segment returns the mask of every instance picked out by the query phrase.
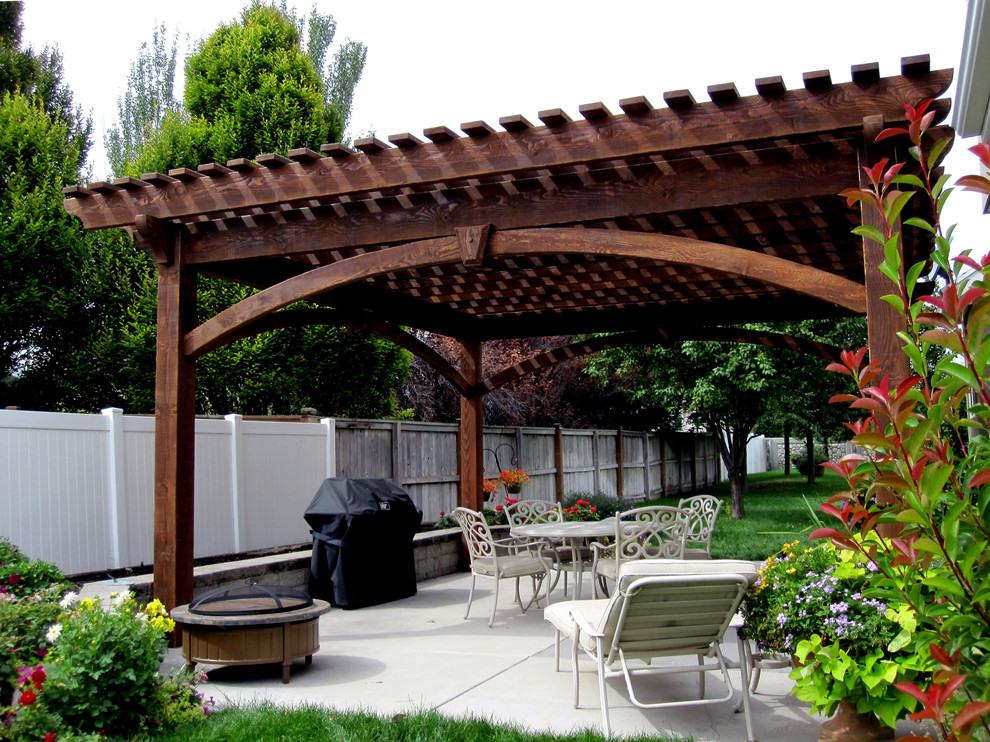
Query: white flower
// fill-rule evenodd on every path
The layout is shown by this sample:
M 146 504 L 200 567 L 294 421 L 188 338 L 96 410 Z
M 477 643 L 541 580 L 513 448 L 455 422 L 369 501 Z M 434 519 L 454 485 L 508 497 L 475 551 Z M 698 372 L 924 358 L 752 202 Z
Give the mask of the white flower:
M 68 609 L 78 598 L 78 594 L 70 591 L 63 598 L 58 605 L 63 609 Z
M 57 623 L 51 626 L 46 634 L 46 640 L 50 643 L 54 643 L 62 632 L 62 627 L 60 623 Z
M 122 592 L 116 592 L 111 594 L 111 603 L 114 608 L 119 608 L 126 601 L 129 596 L 129 591 L 124 591 Z

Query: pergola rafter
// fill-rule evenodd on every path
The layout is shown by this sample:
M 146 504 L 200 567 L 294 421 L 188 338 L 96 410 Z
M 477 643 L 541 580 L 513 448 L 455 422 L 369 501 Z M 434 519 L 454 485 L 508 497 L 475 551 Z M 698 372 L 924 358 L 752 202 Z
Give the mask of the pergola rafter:
M 765 343 L 829 356 L 836 349 L 730 327 L 747 322 L 868 314 L 883 364 L 896 376 L 905 372 L 893 363 L 898 318 L 883 313 L 876 251 L 867 249 L 849 231 L 867 218 L 834 194 L 858 182 L 862 166 L 889 152 L 893 140 L 871 144 L 880 127 L 905 123 L 904 106 L 944 94 L 953 71 L 930 71 L 927 56 L 903 59 L 900 74 L 881 78 L 877 65 L 856 65 L 850 82 L 833 84 L 827 71 L 807 73 L 803 89 L 786 90 L 779 77 L 757 80 L 757 95 L 740 97 L 732 84 L 709 87 L 710 102 L 697 102 L 688 91 L 665 92 L 663 108 L 641 97 L 619 101 L 620 114 L 597 102 L 579 107 L 577 120 L 554 108 L 540 113 L 538 125 L 516 115 L 500 119 L 501 130 L 478 120 L 461 125 L 462 135 L 445 127 L 358 141 L 351 148 L 338 144 L 178 169 L 67 189 L 65 207 L 89 229 L 124 228 L 152 255 L 159 273 L 158 372 L 156 398 L 156 593 L 170 606 L 189 600 L 192 588 L 192 426 L 196 358 L 227 343 L 263 331 L 315 323 L 341 324 L 389 338 L 422 357 L 455 385 L 462 395 L 459 501 L 474 508 L 481 505 L 482 396 L 525 373 L 615 344 L 702 339 Z M 495 338 L 606 333 L 529 359 L 485 378 L 480 364 L 483 343 Z M 196 274 L 206 274 L 256 287 L 256 294 L 194 327 Z M 403 328 L 440 333 L 460 340 L 460 362 L 451 364 Z M 926 259 L 931 246 L 924 237 L 907 234 L 902 245 L 906 264 Z M 944 118 L 950 103 L 938 99 L 932 108 Z M 952 135 L 949 129 L 934 129 L 936 138 Z

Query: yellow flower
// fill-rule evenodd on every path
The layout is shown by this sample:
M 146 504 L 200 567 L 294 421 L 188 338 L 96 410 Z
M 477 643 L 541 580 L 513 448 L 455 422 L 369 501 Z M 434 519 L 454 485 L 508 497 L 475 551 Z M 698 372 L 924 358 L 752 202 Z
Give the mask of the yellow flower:
M 793 567 L 785 571 L 788 574 L 793 574 L 797 571 L 795 567 L 794 569 Z

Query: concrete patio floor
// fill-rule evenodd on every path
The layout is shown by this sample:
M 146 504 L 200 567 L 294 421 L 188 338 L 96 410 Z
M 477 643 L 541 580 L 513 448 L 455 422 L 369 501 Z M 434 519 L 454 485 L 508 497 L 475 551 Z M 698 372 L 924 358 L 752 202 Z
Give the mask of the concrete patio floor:
M 319 704 L 342 710 L 359 710 L 385 716 L 433 710 L 450 717 L 476 717 L 540 732 L 566 733 L 585 728 L 601 731 L 601 715 L 594 664 L 582 657 L 581 702 L 579 709 L 572 708 L 568 641 L 562 647 L 562 672 L 554 672 L 552 627 L 543 618 L 543 608 L 532 607 L 524 616 L 512 602 L 511 581 L 503 581 L 495 626 L 487 627 L 493 599 L 492 581 L 480 578 L 469 620 L 463 619 L 471 575 L 458 573 L 419 583 L 417 596 L 359 610 L 333 609 L 320 619 L 320 649 L 308 667 L 300 659 L 293 664 L 290 684 L 281 683 L 279 665 L 234 667 L 200 666 L 210 678 L 199 688 L 220 706 L 268 700 L 281 705 Z M 613 735 L 671 735 L 702 741 L 746 740 L 743 713 L 734 713 L 735 703 L 653 710 L 638 709 L 629 702 L 621 677 L 608 681 Z M 764 671 L 757 693 L 752 696 L 752 715 L 755 737 L 764 742 L 812 742 L 818 739 L 822 718 L 808 716 L 806 705 L 789 694 L 792 684 L 784 670 Z M 668 698 L 696 693 L 697 683 L 694 674 L 655 679 L 658 693 Z M 727 659 L 737 660 L 735 637 L 728 634 L 723 648 Z M 717 674 L 708 673 L 708 694 L 713 697 L 723 686 Z M 172 649 L 165 665 L 181 666 L 181 649 Z M 739 699 L 739 672 L 733 669 L 730 676 Z M 550 595 L 553 601 L 564 599 L 561 585 Z M 920 731 L 909 723 L 897 732 Z

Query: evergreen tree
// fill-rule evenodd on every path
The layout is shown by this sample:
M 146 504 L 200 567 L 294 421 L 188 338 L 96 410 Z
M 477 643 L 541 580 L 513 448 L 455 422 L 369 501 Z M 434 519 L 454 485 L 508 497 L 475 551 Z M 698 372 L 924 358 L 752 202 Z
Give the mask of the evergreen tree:
M 133 175 L 244 157 L 338 140 L 346 117 L 326 89 L 326 81 L 335 79 L 342 51 L 335 53 L 333 66 L 324 64 L 336 28 L 331 16 L 311 16 L 308 50 L 300 48 L 302 21 L 278 7 L 253 2 L 243 11 L 240 22 L 224 25 L 199 44 L 186 64 L 185 107 L 173 98 L 173 76 L 177 63 L 177 43 L 159 26 L 150 45 L 143 45 L 132 67 L 127 91 L 119 104 L 121 120 L 108 140 L 115 175 Z M 288 414 L 309 407 L 325 414 L 360 417 L 381 417 L 394 412 L 393 394 L 408 373 L 409 355 L 390 343 L 337 328 L 313 327 L 280 330 L 249 338 L 211 352 L 197 361 L 197 408 L 201 413 Z M 94 267 L 97 289 L 91 298 L 102 320 L 94 332 L 90 358 L 103 369 L 97 376 L 113 383 L 93 383 L 102 398 L 133 412 L 153 410 L 155 334 L 155 272 L 149 258 L 113 233 L 103 233 Z M 199 316 L 209 317 L 249 295 L 252 289 L 203 277 L 199 282 Z M 352 78 L 356 81 L 363 63 L 364 45 L 356 45 L 361 52 L 359 61 L 351 55 Z M 123 369 L 114 375 L 114 363 Z

